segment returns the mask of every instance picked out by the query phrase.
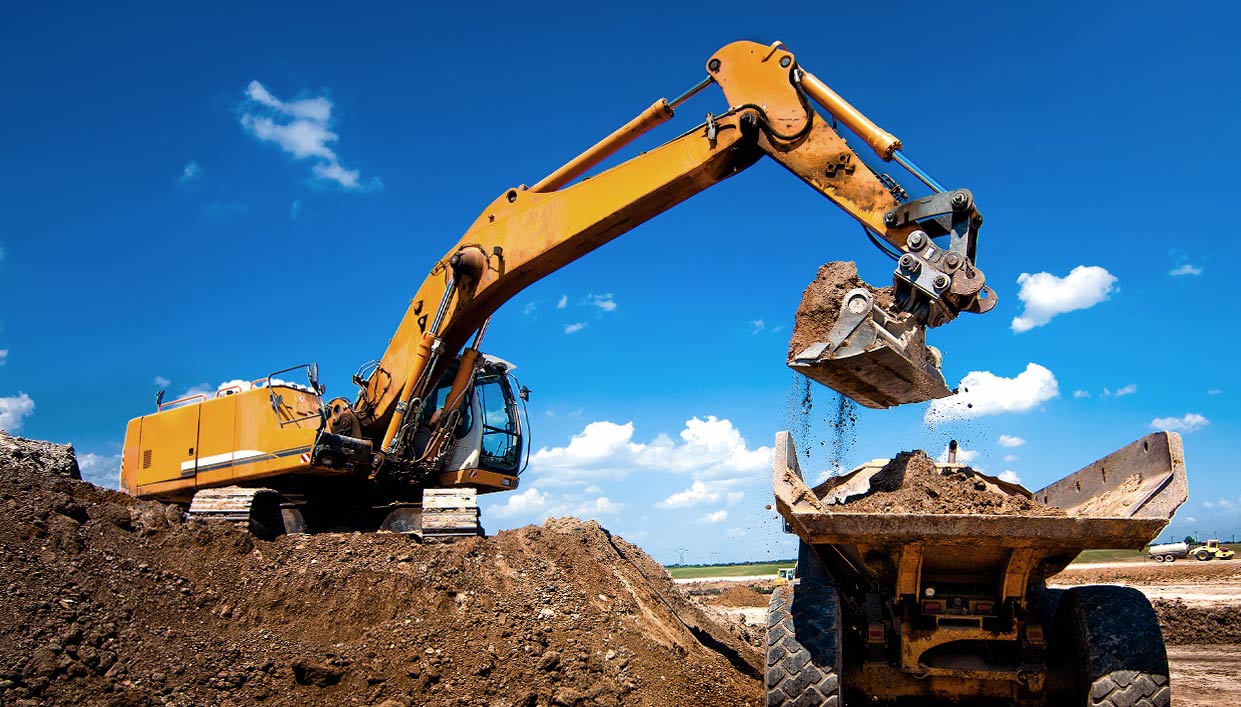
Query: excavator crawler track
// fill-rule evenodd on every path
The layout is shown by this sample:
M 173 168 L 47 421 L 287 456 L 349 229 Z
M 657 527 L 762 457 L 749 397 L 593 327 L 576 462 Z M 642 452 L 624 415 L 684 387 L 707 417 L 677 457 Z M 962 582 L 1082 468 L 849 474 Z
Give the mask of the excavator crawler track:
M 261 537 L 269 537 L 280 533 L 283 529 L 279 513 L 279 504 L 283 499 L 276 491 L 264 488 L 250 488 L 232 486 L 201 490 L 195 493 L 187 514 L 188 518 L 216 522 L 226 522 Z

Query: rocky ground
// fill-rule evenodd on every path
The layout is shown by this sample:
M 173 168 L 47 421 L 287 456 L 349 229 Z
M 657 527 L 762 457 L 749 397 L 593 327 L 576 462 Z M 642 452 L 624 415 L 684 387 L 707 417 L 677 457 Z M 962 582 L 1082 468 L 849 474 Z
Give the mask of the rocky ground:
M 677 590 L 664 570 L 639 549 L 594 524 L 563 518 L 489 537 L 425 546 L 394 534 L 329 534 L 260 541 L 230 527 L 183 522 L 176 508 L 136 500 L 77 480 L 70 449 L 0 435 L 0 553 L 0 705 L 327 705 L 535 707 L 570 705 L 759 705 L 762 664 L 753 629 L 721 621 Z

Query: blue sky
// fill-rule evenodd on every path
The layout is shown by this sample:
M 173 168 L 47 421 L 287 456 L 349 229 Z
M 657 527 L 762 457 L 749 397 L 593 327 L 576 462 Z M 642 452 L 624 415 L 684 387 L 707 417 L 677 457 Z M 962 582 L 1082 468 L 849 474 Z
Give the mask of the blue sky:
M 947 185 L 971 187 L 986 217 L 978 260 L 1002 300 L 992 313 L 931 332 L 951 384 L 973 375 L 980 416 L 926 422 L 927 405 L 861 413 L 842 460 L 846 466 L 914 447 L 938 451 L 955 436 L 988 473 L 1011 472 L 1035 489 L 1161 426 L 1183 428 L 1192 495 L 1168 533 L 1241 534 L 1241 497 L 1233 448 L 1241 418 L 1230 355 L 1240 342 L 1228 315 L 1227 216 L 1237 188 L 1229 157 L 1238 153 L 1237 9 L 1225 3 L 1044 3 L 1030 11 L 999 3 L 936 5 L 897 2 L 866 9 L 811 4 L 791 15 L 747 5 L 626 5 L 624 13 L 543 5 L 350 7 L 329 4 L 91 7 L 37 3 L 10 10 L 0 32 L 0 65 L 6 108 L 0 118 L 0 426 L 27 436 L 74 442 L 94 478 L 112 478 L 126 420 L 149 411 L 161 383 L 173 394 L 317 359 L 331 394 L 351 394 L 350 374 L 381 352 L 423 274 L 492 199 L 510 186 L 533 183 L 661 96 L 672 97 L 699 80 L 711 52 L 734 39 L 784 40 L 800 62 L 906 143 L 906 152 Z M 802 424 L 794 376 L 782 363 L 800 292 L 824 261 L 852 258 L 872 283 L 887 283 L 891 267 L 847 217 L 774 164 L 762 162 L 529 288 L 495 316 L 486 348 L 519 365 L 518 377 L 531 388 L 536 456 L 519 492 L 488 499 L 485 524 L 493 531 L 565 512 L 595 518 L 664 560 L 711 561 L 789 556 L 789 546 L 769 511 L 768 452 L 777 430 Z M 727 106 L 711 87 L 625 155 L 658 144 Z M 835 395 L 820 387 L 810 417 L 817 442 Z M 811 476 L 829 467 L 828 446 L 818 446 L 805 466 Z

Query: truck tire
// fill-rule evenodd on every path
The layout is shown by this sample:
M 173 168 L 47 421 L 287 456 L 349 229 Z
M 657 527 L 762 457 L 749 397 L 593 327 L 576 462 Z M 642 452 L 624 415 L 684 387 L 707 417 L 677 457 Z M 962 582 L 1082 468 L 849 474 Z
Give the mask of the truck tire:
M 1169 554 L 1164 557 L 1166 562 L 1171 563 L 1176 561 L 1176 556 Z
M 1157 562 L 1161 563 L 1165 562 L 1165 556 L 1160 555 L 1156 555 L 1152 558 Z
M 837 707 L 841 706 L 841 631 L 839 602 L 835 589 L 818 580 L 804 579 L 797 583 L 778 588 L 773 592 L 770 604 L 767 633 L 765 681 L 767 707 Z
M 1154 611 L 1146 597 L 1137 590 L 1126 587 L 1100 585 L 1071 588 L 1065 591 L 1058 606 L 1050 656 L 1054 698 L 1049 704 L 1077 707 L 1128 707 L 1135 705 L 1169 707 L 1171 703 L 1168 663 L 1163 637 Z

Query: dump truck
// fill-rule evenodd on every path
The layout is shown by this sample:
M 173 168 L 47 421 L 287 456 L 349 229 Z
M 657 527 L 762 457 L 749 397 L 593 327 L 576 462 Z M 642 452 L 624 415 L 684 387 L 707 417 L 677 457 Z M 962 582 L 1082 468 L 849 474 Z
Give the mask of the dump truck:
M 863 495 L 883 466 L 867 465 L 812 488 L 803 480 L 792 436 L 782 431 L 776 438 L 773 477 L 776 505 L 789 531 L 800 538 L 796 581 L 773 592 L 767 629 L 766 704 L 770 707 L 860 704 L 904 698 L 992 699 L 1023 706 L 1169 705 L 1171 693 L 1166 653 L 1159 624 L 1148 600 L 1136 589 L 1114 586 L 1085 586 L 1062 590 L 1048 588 L 1046 582 L 1088 548 L 1142 548 L 1166 526 L 1172 514 L 1188 497 L 1180 435 L 1168 432 L 1150 434 L 1036 492 L 977 473 L 971 477 L 980 487 L 1059 509 L 1047 515 L 1014 515 L 859 512 L 831 501 L 846 486 Z M 941 474 L 963 466 L 940 464 Z
M 796 370 L 870 407 L 883 408 L 949 396 L 952 392 L 925 340 L 925 330 L 947 324 L 962 313 L 985 314 L 998 302 L 976 262 L 982 216 L 969 189 L 945 187 L 905 155 L 901 141 L 871 121 L 802 65 L 785 45 L 738 41 L 719 48 L 704 61 L 705 76 L 671 100 L 661 98 L 593 146 L 541 179 L 503 189 L 441 258 L 406 273 L 416 292 L 382 355 L 357 369 L 355 396 L 327 399 L 314 364 L 303 364 L 219 390 L 156 403 L 156 409 L 128 422 L 122 454 L 120 487 L 136 497 L 185 505 L 192 517 L 237 523 L 265 533 L 378 527 L 425 535 L 450 536 L 479 533 L 477 494 L 516 490 L 529 453 L 528 419 L 522 414 L 528 391 L 512 377 L 513 365 L 482 350 L 491 319 L 502 306 L 526 288 L 675 206 L 769 158 L 857 222 L 863 238 L 896 262 L 892 303 L 878 303 L 862 288 L 832 312 L 850 328 L 811 343 L 798 357 Z M 597 173 L 592 169 L 640 136 L 671 119 L 682 106 L 710 86 L 718 86 L 726 99 L 670 140 Z M 870 167 L 837 130 L 847 128 L 883 162 L 897 163 L 912 176 L 905 186 L 880 166 Z M 682 261 L 684 277 L 709 282 L 712 274 L 696 266 L 696 254 L 669 242 L 651 256 Z M 764 233 L 721 234 L 738 257 L 753 257 L 767 246 Z M 819 237 L 818 218 L 808 215 L 805 233 L 789 234 L 789 251 L 776 247 L 760 257 L 787 257 L 810 237 Z M 324 329 L 345 341 L 371 336 L 347 322 Z M 380 257 L 404 258 L 398 248 Z M 285 380 L 305 375 L 304 385 Z

